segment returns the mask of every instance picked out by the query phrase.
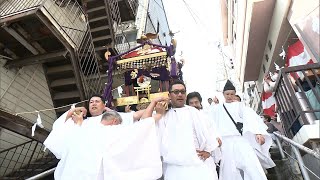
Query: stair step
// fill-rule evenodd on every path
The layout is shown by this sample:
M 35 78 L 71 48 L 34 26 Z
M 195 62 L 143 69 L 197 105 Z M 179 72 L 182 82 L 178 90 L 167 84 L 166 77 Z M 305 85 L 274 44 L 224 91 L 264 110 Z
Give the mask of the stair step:
M 111 35 L 106 35 L 108 36 L 104 36 L 93 38 L 93 42 L 95 42 L 103 40 L 111 39 Z
M 55 164 L 56 162 L 56 160 L 52 158 L 48 159 L 50 160 L 45 159 L 41 159 L 31 163 L 30 165 L 40 165 Z
M 27 172 L 34 171 L 39 171 L 37 172 L 42 171 L 44 170 L 42 169 L 38 169 L 40 168 L 35 169 L 31 168 L 25 169 L 26 168 L 22 168 L 15 170 L 18 172 L 24 172 L 29 171 Z
M 73 68 L 71 64 L 67 64 L 62 66 L 48 67 L 47 72 L 48 75 L 52 74 L 61 73 L 68 71 L 73 71 Z
M 92 8 L 86 11 L 88 13 L 89 13 L 101 10 L 105 9 L 105 6 L 98 6 L 100 7 Z
M 100 16 L 102 17 L 92 18 L 94 19 L 89 19 L 89 23 L 90 23 L 102 20 L 107 19 L 108 19 L 108 16 Z
M 19 179 L 19 177 L 1 177 L 2 180 L 15 180 Z
M 101 27 L 93 28 L 89 31 L 94 32 L 95 32 L 103 30 L 107 30 L 111 28 L 108 26 L 99 26 Z
M 72 85 L 76 84 L 75 78 L 68 78 L 64 79 L 61 79 L 55 80 L 51 82 L 50 87 L 58 87 L 63 86 Z
M 74 98 L 80 98 L 80 93 L 77 91 L 72 91 L 68 92 L 64 92 L 54 93 L 53 98 L 55 100 L 69 99 Z

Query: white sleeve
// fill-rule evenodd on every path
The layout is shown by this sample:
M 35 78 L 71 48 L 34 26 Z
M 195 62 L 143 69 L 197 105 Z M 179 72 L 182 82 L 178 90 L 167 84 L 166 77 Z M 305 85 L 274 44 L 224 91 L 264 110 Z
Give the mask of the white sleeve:
M 121 112 L 118 112 L 120 115 L 122 119 L 122 125 L 132 125 L 134 122 L 133 116 L 135 112 L 136 111 L 133 111 L 125 113 Z
M 64 154 L 67 143 L 67 137 L 69 137 L 69 133 L 73 133 L 72 132 L 76 126 L 72 120 L 70 119 L 69 118 L 66 122 L 65 120 L 68 112 L 67 112 L 62 115 L 54 122 L 52 130 L 49 135 L 44 142 L 45 147 L 49 149 L 56 157 L 57 159 L 61 159 L 61 158 Z
M 216 139 L 217 138 L 216 134 L 210 132 L 210 130 L 212 130 L 208 122 L 208 120 L 206 116 L 198 111 L 197 113 L 196 111 L 196 117 L 193 118 L 194 125 L 197 137 L 198 140 L 202 147 L 199 147 L 205 151 L 210 152 L 211 152 L 216 148 L 218 147 L 218 143 Z

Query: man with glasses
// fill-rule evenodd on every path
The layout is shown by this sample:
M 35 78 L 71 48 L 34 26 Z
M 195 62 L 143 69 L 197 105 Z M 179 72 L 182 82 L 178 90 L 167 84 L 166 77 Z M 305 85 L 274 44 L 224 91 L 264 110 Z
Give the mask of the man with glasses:
M 211 169 L 203 162 L 212 155 L 211 153 L 218 145 L 217 141 L 210 134 L 206 123 L 198 110 L 192 107 L 185 105 L 186 101 L 186 86 L 182 81 L 176 80 L 169 86 L 169 97 L 171 101 L 171 109 L 164 113 L 162 117 L 158 122 L 160 141 L 161 154 L 163 158 L 164 168 L 164 180 L 192 180 L 196 179 L 207 180 L 211 180 L 218 179 Z

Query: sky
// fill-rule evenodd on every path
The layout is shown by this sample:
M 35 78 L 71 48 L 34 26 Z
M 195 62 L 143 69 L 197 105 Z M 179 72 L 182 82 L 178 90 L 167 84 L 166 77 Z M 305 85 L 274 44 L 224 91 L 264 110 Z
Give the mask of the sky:
M 184 80 L 186 84 L 188 92 L 197 91 L 201 94 L 204 106 L 208 106 L 207 98 L 217 96 L 220 100 L 221 93 L 216 92 L 216 59 L 221 58 L 217 45 L 221 38 L 220 7 L 219 0 L 162 0 L 166 11 L 170 29 L 174 32 L 179 32 L 175 34 L 175 39 L 177 39 L 177 44 L 176 59 L 180 59 L 181 50 L 183 54 L 182 56 L 185 61 L 184 67 L 182 68 Z

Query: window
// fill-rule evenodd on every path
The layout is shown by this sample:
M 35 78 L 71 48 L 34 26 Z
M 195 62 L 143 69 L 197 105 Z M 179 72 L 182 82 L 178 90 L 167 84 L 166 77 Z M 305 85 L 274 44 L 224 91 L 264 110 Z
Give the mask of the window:
M 159 20 L 157 23 L 157 31 L 155 32 L 159 33 L 160 27 Z
M 131 42 L 135 42 L 137 38 L 136 35 L 137 37 L 137 32 L 135 31 L 131 31 L 129 32 L 125 32 L 124 36 L 118 36 L 117 38 L 117 42 L 120 44 Z
M 268 54 L 265 54 L 265 58 L 268 63 L 269 58 Z
M 268 46 L 271 51 L 272 48 L 272 44 L 270 40 L 268 42 Z
M 265 65 L 263 63 L 263 71 L 265 74 L 266 70 Z

